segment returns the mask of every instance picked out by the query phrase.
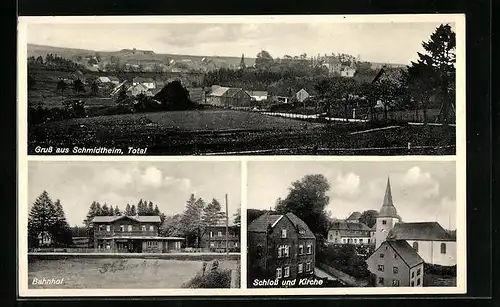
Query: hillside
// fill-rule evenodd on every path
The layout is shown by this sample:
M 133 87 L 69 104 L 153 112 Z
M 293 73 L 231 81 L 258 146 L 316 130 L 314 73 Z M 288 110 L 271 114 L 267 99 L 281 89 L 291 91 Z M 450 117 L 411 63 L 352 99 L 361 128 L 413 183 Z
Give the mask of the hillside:
M 153 51 L 147 50 L 124 49 L 117 51 L 99 51 L 83 49 L 68 48 L 48 46 L 42 45 L 28 44 L 27 49 L 27 55 L 36 57 L 41 56 L 51 53 L 70 59 L 75 59 L 80 57 L 93 56 L 99 55 L 104 60 L 110 60 L 111 57 L 117 57 L 123 62 L 159 62 L 167 64 L 172 60 L 179 61 L 190 61 L 201 62 L 205 57 L 205 61 L 209 62 L 210 60 L 224 66 L 239 66 L 242 57 L 212 56 L 204 56 L 173 54 L 158 54 Z M 245 62 L 247 66 L 253 65 L 256 59 L 245 57 Z

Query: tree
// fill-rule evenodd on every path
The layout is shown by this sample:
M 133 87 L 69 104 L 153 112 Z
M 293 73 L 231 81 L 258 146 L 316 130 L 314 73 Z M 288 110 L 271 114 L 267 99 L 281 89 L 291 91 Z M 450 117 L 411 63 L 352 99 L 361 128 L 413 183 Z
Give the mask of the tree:
M 246 67 L 245 61 L 244 59 L 244 55 L 243 53 L 241 58 L 240 65 L 240 69 L 245 69 Z
M 50 198 L 47 191 L 43 191 L 40 196 L 36 199 L 31 208 L 28 218 L 28 232 L 29 242 L 35 242 L 40 232 L 46 231 L 52 234 L 54 225 L 58 222 L 56 209 L 54 204 Z
M 66 90 L 67 86 L 66 82 L 64 80 L 60 80 L 57 84 L 57 90 L 61 91 L 61 95 L 64 96 L 64 91 Z
M 121 214 L 121 212 L 119 208 L 117 207 L 119 206 L 115 206 L 114 211 L 113 215 L 114 214 L 116 216 L 120 216 Z
M 85 90 L 83 82 L 79 79 L 73 81 L 73 90 L 77 93 L 84 92 Z
M 132 215 L 131 212 L 131 208 L 130 204 L 127 203 L 126 208 L 124 214 L 125 216 L 129 216 Z
M 205 206 L 204 201 L 200 198 L 196 199 L 192 193 L 186 204 L 186 208 L 182 216 L 181 222 L 183 226 L 183 230 L 187 233 L 194 235 L 196 239 L 196 246 L 199 247 L 202 232 L 203 224 L 203 210 Z
M 57 245 L 67 246 L 71 246 L 73 243 L 71 231 L 69 224 L 67 222 L 63 208 L 63 207 L 59 199 L 57 199 L 54 204 L 56 219 L 54 226 L 52 228 L 52 233 L 54 240 Z
M 106 203 L 104 203 L 104 205 L 102 207 L 102 214 L 103 216 L 107 216 L 110 215 L 110 209 Z M 112 208 L 111 211 L 112 213 Z
M 155 205 L 153 212 L 155 216 L 160 216 L 161 214 L 160 209 L 159 211 L 158 205 Z
M 286 198 L 279 201 L 276 206 L 276 211 L 280 214 L 293 213 L 303 220 L 308 225 L 312 232 L 318 235 L 324 236 L 328 230 L 328 220 L 325 209 L 329 202 L 329 198 L 326 194 L 330 188 L 330 184 L 322 174 L 305 175 L 301 180 L 293 182 L 288 194 Z
M 163 222 L 160 227 L 159 231 L 161 236 L 180 236 L 184 235 L 184 234 L 182 230 L 182 215 L 178 214 L 171 216 L 166 216 Z
M 153 215 L 155 214 L 154 210 L 154 206 L 152 202 L 150 201 L 149 201 L 146 214 L 149 215 Z
M 130 216 L 134 216 L 138 214 L 137 213 L 135 205 L 132 205 L 130 211 Z
M 359 219 L 360 222 L 365 224 L 366 225 L 370 228 L 371 228 L 375 225 L 376 221 L 376 219 L 378 216 L 378 211 L 374 210 L 365 210 L 361 215 Z
M 35 89 L 36 84 L 36 80 L 35 79 L 32 75 L 28 75 L 28 89 L 31 90 Z
M 96 96 L 97 95 L 99 91 L 99 86 L 98 88 L 97 82 L 93 81 L 95 82 L 92 82 L 91 87 L 91 91 L 94 96 Z
M 271 67 L 274 62 L 274 60 L 272 56 L 267 51 L 263 50 L 262 51 L 258 53 L 255 62 L 255 67 L 261 69 L 266 69 Z
M 429 78 L 428 80 L 415 81 L 425 84 L 426 89 L 430 90 L 442 99 L 442 107 L 440 115 L 441 122 L 448 123 L 448 117 L 449 107 L 454 105 L 454 99 L 455 73 L 456 75 L 455 65 L 456 35 L 448 24 L 441 24 L 431 35 L 429 41 L 421 43 L 427 53 L 418 53 L 419 59 L 415 64 L 413 61 L 411 67 L 414 67 L 419 74 L 415 74 L 417 79 L 422 76 Z
M 147 203 L 141 199 L 140 199 L 137 205 L 137 213 L 139 216 L 146 215 L 147 215 Z
M 203 208 L 203 214 L 202 218 L 204 227 L 208 227 L 217 225 L 225 216 L 225 212 L 221 212 L 221 206 L 219 202 L 215 199 L 214 199 Z
M 155 95 L 155 99 L 161 102 L 164 107 L 174 110 L 183 110 L 192 108 L 194 105 L 189 98 L 189 93 L 187 89 L 183 86 L 181 82 L 176 80 L 169 83 L 164 87 Z
M 242 209 L 238 208 L 235 214 L 233 214 L 234 219 L 233 222 L 235 226 L 240 227 L 241 227 L 241 210 Z

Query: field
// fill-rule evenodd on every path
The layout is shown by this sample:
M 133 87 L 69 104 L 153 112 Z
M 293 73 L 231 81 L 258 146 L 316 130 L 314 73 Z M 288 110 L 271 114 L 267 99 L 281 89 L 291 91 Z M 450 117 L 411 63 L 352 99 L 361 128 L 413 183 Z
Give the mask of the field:
M 55 260 L 36 260 L 28 264 L 28 280 L 30 289 L 50 288 L 87 289 L 115 289 L 162 288 L 167 289 L 180 288 L 194 277 L 202 268 L 203 261 L 146 259 L 134 259 L 88 258 L 82 259 L 71 258 Z M 64 278 L 62 285 L 32 285 L 33 278 L 58 279 Z M 220 269 L 237 269 L 237 261 L 220 261 Z
M 361 131 L 373 128 L 371 124 L 363 123 L 337 123 L 329 124 L 309 122 L 293 119 L 268 116 L 252 112 L 229 110 L 199 110 L 168 112 L 144 113 L 91 117 L 39 124 L 29 128 L 29 153 L 33 154 L 37 146 L 46 147 L 50 146 L 71 148 L 75 146 L 84 147 L 93 147 L 98 146 L 121 148 L 126 151 L 128 146 L 141 147 L 148 147 L 147 154 L 153 155 L 202 154 L 224 153 L 241 154 L 249 153 L 256 154 L 360 154 L 364 155 L 423 154 L 454 154 L 455 136 L 455 128 L 434 126 L 399 126 L 389 130 L 374 131 L 369 133 L 351 134 L 352 132 Z M 411 142 L 411 150 L 406 149 Z

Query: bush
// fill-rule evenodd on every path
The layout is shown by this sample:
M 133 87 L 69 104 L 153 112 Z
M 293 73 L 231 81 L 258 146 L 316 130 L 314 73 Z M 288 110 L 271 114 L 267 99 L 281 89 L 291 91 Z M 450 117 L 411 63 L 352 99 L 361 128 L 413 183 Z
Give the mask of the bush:
M 456 276 L 456 265 L 454 266 L 444 266 L 431 264 L 425 263 L 424 268 L 424 273 L 427 274 L 437 275 L 444 276 Z
M 337 269 L 351 276 L 358 278 L 364 278 L 369 276 L 370 274 L 365 261 L 365 257 L 358 255 L 359 251 L 356 250 L 360 247 L 350 244 L 345 244 L 343 245 L 330 245 L 323 250 L 319 251 L 317 260 L 326 264 L 327 265 Z
M 219 268 L 217 259 L 211 263 L 211 268 L 206 268 L 208 267 L 207 263 L 203 263 L 203 269 L 191 280 L 182 287 L 187 288 L 230 288 L 231 284 L 231 270 L 223 270 Z

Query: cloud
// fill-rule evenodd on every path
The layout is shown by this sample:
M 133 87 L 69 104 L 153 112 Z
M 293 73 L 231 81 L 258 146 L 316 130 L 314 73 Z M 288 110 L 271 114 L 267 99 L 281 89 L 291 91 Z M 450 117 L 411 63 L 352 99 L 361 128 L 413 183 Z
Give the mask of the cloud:
M 140 180 L 143 185 L 154 188 L 157 188 L 162 186 L 162 172 L 156 168 L 154 167 L 148 167 L 145 171 L 143 175 L 140 176 Z
M 353 196 L 359 194 L 360 190 L 360 177 L 356 174 L 350 172 L 343 176 L 342 173 L 338 173 L 333 186 L 333 193 L 340 196 Z
M 419 191 L 421 196 L 424 198 L 434 197 L 439 195 L 439 182 L 434 179 L 428 172 L 422 172 L 420 168 L 416 166 L 409 169 L 403 176 L 401 184 L 403 188 L 407 188 L 413 191 Z
M 100 172 L 95 174 L 95 180 L 97 181 L 98 185 L 104 188 L 125 188 L 134 181 L 130 173 L 113 168 L 108 168 Z

